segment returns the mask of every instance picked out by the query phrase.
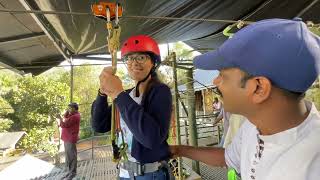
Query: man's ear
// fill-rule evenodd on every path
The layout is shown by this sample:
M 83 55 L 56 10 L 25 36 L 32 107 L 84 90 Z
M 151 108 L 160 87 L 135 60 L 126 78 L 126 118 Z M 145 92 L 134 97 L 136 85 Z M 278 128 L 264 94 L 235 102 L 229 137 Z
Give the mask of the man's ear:
M 251 93 L 251 99 L 254 104 L 259 104 L 263 102 L 270 97 L 272 87 L 272 83 L 271 82 L 268 78 L 262 76 L 259 76 L 252 78 L 249 80 L 248 79 L 247 87 L 249 90 L 250 95 Z

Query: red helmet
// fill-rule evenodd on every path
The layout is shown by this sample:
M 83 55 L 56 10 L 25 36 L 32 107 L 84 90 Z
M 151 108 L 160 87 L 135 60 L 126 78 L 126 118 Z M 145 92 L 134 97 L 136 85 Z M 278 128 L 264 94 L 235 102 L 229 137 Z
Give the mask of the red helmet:
M 131 53 L 138 52 L 142 52 L 151 53 L 152 55 L 152 59 L 156 64 L 160 63 L 161 59 L 160 55 L 160 51 L 157 43 L 154 39 L 146 35 L 139 35 L 135 36 L 132 36 L 125 41 L 122 46 L 121 51 L 121 58 L 122 58 L 128 54 Z

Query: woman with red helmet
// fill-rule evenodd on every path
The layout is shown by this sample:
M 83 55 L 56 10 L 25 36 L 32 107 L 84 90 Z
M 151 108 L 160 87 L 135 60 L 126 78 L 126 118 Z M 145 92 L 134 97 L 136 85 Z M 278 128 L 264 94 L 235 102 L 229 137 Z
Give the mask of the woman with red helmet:
M 123 89 L 121 80 L 116 76 L 112 75 L 112 71 L 111 67 L 104 68 L 100 75 L 100 86 L 99 93 L 92 107 L 92 123 L 93 129 L 97 132 L 106 132 L 110 131 L 111 123 L 111 107 L 106 105 L 107 96 L 110 96 L 114 100 L 120 115 L 120 122 L 121 132 L 120 137 L 124 136 L 124 141 L 129 145 L 126 153 L 128 157 L 128 161 L 123 161 L 120 164 L 120 171 L 119 175 L 120 179 L 135 179 L 139 180 L 152 179 L 166 180 L 170 178 L 170 174 L 168 168 L 166 168 L 166 162 L 170 157 L 167 141 L 169 130 L 172 102 L 170 88 L 159 80 L 155 71 L 160 64 L 161 60 L 159 47 L 155 40 L 145 34 L 131 37 L 125 41 L 121 49 L 121 56 L 127 66 L 130 77 L 135 81 L 135 87 L 128 90 Z M 122 143 L 122 138 L 118 138 L 118 146 Z

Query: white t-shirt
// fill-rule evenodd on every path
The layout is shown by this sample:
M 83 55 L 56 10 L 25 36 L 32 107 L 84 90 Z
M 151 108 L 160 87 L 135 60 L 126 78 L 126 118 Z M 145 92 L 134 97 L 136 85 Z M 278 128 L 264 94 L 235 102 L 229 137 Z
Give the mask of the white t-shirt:
M 316 180 L 320 179 L 320 116 L 315 106 L 311 102 L 306 102 L 307 108 L 310 112 L 307 118 L 299 126 L 273 135 L 267 136 L 258 135 L 258 132 L 255 126 L 247 120 L 243 124 L 230 145 L 225 149 L 225 158 L 228 166 L 234 168 L 237 172 L 241 174 L 241 179 L 246 180 Z M 259 147 L 264 148 L 261 154 L 261 158 L 255 156 Z M 259 145 L 258 140 L 263 141 L 264 145 Z
M 128 148 L 127 152 L 128 160 L 132 162 L 136 162 L 137 160 L 133 157 L 131 155 L 132 144 L 133 136 L 132 132 L 130 130 L 123 119 L 121 115 L 120 116 L 120 123 L 121 129 L 123 133 L 124 137 L 124 142 L 128 144 Z M 138 104 L 141 104 L 142 98 L 143 95 L 141 93 L 139 97 L 135 97 L 135 87 L 129 94 L 132 99 Z M 126 170 L 122 168 L 120 168 L 119 177 L 126 178 L 130 178 L 129 172 Z M 118 145 L 122 144 L 121 132 L 119 135 L 118 141 Z
M 224 148 L 228 146 L 232 141 L 235 136 L 243 123 L 246 119 L 244 116 L 236 114 L 230 114 L 229 117 L 229 124 L 227 132 L 226 132 L 223 146 Z

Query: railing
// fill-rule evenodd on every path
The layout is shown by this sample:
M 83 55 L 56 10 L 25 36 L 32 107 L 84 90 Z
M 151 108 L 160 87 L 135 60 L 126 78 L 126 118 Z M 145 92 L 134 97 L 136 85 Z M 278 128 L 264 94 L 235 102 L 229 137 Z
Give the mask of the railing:
M 197 124 L 198 138 L 198 139 L 202 139 L 212 137 L 217 137 L 218 140 L 217 143 L 212 142 L 212 144 L 216 144 L 220 142 L 221 139 L 222 123 L 218 123 L 215 125 L 207 125 L 209 124 L 213 124 L 213 120 L 214 120 L 216 116 L 211 114 L 207 115 L 197 115 L 196 119 L 198 120 Z M 77 151 L 79 153 L 85 152 L 91 150 L 91 159 L 94 159 L 94 150 L 98 148 L 109 147 L 111 142 L 109 134 L 94 135 L 94 133 L 90 126 L 80 128 L 80 134 L 82 130 L 90 129 L 91 131 L 91 137 L 79 140 L 77 144 L 80 144 L 89 141 L 91 141 L 91 147 Z M 188 127 L 189 129 L 188 121 L 185 119 L 188 117 L 180 117 L 180 121 L 182 121 L 181 126 L 180 124 L 180 129 L 182 129 L 183 134 L 180 134 L 181 137 L 185 137 L 187 143 L 188 145 Z M 93 142 L 99 143 L 98 141 L 102 139 L 106 142 L 101 145 L 95 145 L 95 143 Z M 199 120 L 203 120 L 201 121 L 206 123 L 205 124 L 204 126 L 203 123 L 200 123 Z M 172 136 L 171 136 L 168 138 L 176 138 Z M 210 121 L 206 120 L 210 119 Z

